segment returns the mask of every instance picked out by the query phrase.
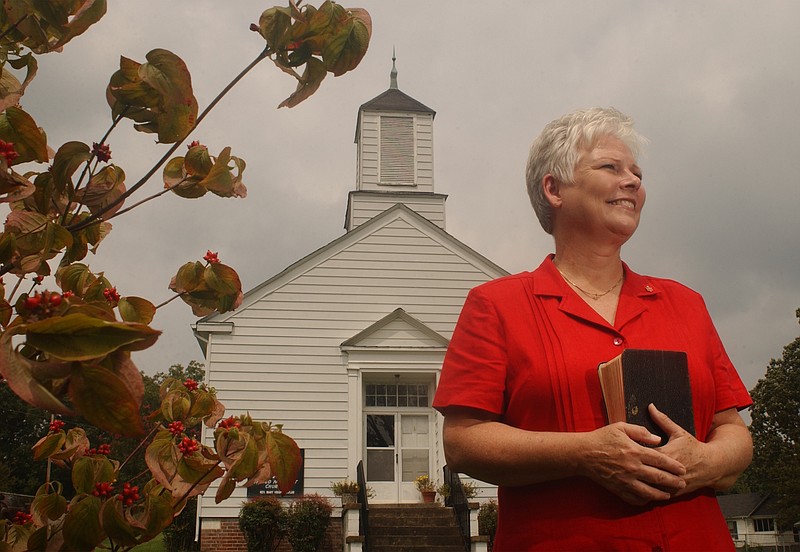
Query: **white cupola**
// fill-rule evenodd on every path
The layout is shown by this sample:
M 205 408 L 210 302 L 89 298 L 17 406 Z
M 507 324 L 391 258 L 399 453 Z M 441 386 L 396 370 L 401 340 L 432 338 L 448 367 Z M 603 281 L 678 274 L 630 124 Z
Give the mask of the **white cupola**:
M 355 138 L 357 153 L 356 190 L 349 193 L 345 229 L 349 231 L 398 203 L 402 203 L 445 230 L 445 195 L 434 193 L 433 132 L 433 120 L 436 112 L 398 89 L 397 81 L 396 59 L 393 54 L 389 89 L 359 107 Z

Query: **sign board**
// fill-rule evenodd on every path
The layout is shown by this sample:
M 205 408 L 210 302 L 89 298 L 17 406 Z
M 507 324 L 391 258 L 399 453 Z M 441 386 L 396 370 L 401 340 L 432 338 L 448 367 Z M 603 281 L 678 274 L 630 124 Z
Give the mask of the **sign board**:
M 304 466 L 305 449 L 300 449 L 302 461 L 301 468 L 298 474 L 297 480 L 291 490 L 282 495 L 278 487 L 277 481 L 274 477 L 268 482 L 263 484 L 253 485 L 247 488 L 247 497 L 252 498 L 260 496 L 294 497 L 303 495 L 304 489 Z

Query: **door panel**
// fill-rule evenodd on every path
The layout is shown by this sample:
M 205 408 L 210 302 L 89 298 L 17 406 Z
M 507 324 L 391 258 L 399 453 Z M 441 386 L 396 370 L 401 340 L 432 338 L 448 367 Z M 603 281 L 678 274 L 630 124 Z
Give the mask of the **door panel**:
M 401 474 L 400 495 L 401 501 L 415 501 L 419 499 L 419 494 L 416 488 L 415 479 L 421 475 L 428 474 L 430 469 L 430 443 L 429 428 L 430 420 L 428 414 L 400 414 L 400 427 L 401 431 L 400 440 L 400 466 Z

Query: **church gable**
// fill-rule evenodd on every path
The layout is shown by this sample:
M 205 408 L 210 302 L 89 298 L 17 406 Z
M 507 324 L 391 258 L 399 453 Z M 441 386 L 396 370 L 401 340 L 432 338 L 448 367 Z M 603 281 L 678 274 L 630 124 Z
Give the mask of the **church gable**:
M 392 350 L 403 349 L 445 349 L 448 344 L 448 340 L 418 320 L 406 313 L 402 308 L 398 308 L 384 318 L 342 343 L 342 350 L 361 348 Z
M 415 315 L 435 304 L 452 304 L 460 309 L 466 291 L 488 279 L 506 275 L 504 271 L 404 205 L 398 204 L 359 227 L 304 258 L 246 294 L 242 305 L 236 312 L 210 316 L 201 322 L 248 319 L 253 315 L 246 313 L 250 308 L 263 309 L 265 301 L 291 305 L 295 309 L 351 309 L 390 312 L 399 306 L 412 305 L 416 310 L 405 309 Z

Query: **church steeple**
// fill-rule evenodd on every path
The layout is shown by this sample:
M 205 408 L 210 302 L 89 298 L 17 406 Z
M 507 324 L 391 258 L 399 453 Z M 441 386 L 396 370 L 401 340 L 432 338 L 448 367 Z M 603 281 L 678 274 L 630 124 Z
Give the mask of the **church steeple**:
M 393 46 L 392 69 L 390 73 L 390 89 L 398 89 L 397 77 L 396 60 L 395 51 Z
M 350 193 L 345 228 L 349 231 L 383 211 L 401 202 L 444 229 L 444 195 L 434 193 L 433 162 L 433 122 L 436 112 L 398 89 L 397 81 L 396 55 L 393 48 L 389 89 L 359 107 L 355 140 L 357 148 L 357 163 L 356 190 Z

